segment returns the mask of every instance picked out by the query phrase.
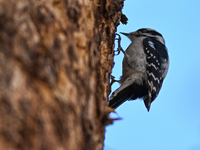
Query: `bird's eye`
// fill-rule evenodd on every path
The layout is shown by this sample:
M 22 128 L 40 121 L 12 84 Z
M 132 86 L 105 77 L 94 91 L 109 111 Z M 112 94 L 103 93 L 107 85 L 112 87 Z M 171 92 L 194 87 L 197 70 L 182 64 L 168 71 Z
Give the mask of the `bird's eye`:
M 145 33 L 147 32 L 147 29 L 143 29 L 142 32 Z
M 137 31 L 139 32 L 137 33 L 142 33 L 140 34 L 144 33 L 147 33 L 149 31 L 146 29 L 141 29 Z

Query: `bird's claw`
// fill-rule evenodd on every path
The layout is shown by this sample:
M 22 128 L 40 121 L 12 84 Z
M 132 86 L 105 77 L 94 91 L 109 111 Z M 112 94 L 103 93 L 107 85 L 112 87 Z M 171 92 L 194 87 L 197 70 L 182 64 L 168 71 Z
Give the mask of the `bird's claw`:
M 117 40 L 118 45 L 117 50 L 114 50 L 115 53 L 116 51 L 115 55 L 119 55 L 121 50 L 124 54 L 125 53 L 121 46 L 121 36 L 119 34 L 115 33 L 115 37 L 117 35 L 119 37 L 114 39 Z
M 119 82 L 119 80 L 115 80 L 115 78 L 112 74 L 111 76 L 111 80 L 110 85 L 111 87 L 113 83 L 118 82 Z

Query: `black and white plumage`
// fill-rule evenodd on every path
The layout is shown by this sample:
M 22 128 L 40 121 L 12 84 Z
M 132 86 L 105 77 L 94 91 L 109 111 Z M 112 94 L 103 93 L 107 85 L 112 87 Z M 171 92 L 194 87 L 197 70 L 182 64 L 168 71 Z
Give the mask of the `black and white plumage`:
M 109 107 L 116 109 L 120 105 L 127 100 L 134 100 L 138 98 L 142 98 L 148 111 L 149 111 L 151 103 L 155 100 L 161 88 L 164 79 L 168 71 L 169 63 L 169 59 L 167 49 L 163 38 L 161 34 L 156 31 L 152 29 L 146 28 L 142 28 L 135 32 L 129 33 L 121 33 L 128 37 L 132 42 L 129 46 L 124 52 L 123 67 L 123 73 L 120 80 L 121 86 L 111 95 L 110 100 Z

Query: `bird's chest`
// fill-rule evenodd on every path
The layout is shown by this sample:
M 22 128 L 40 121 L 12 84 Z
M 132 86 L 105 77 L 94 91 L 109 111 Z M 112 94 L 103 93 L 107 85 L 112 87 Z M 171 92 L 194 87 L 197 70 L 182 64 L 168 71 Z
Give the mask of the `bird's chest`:
M 146 64 L 146 56 L 144 52 L 143 46 L 140 41 L 136 41 L 136 42 L 130 44 L 126 51 L 127 55 L 124 59 L 123 64 L 129 66 L 132 71 L 139 72 L 145 72 Z

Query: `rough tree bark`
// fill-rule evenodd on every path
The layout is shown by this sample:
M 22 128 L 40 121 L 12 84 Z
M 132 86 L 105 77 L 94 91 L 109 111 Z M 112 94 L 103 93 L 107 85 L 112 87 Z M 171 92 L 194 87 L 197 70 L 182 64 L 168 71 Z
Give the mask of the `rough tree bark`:
M 27 150 L 95 150 L 103 149 L 103 145 L 105 129 L 101 122 L 104 115 L 108 97 L 110 73 L 113 66 L 113 52 L 115 32 L 121 18 L 121 9 L 123 6 L 123 1 L 117 0 L 33 0 L 0 0 L 0 150 L 14 150 L 18 149 Z

